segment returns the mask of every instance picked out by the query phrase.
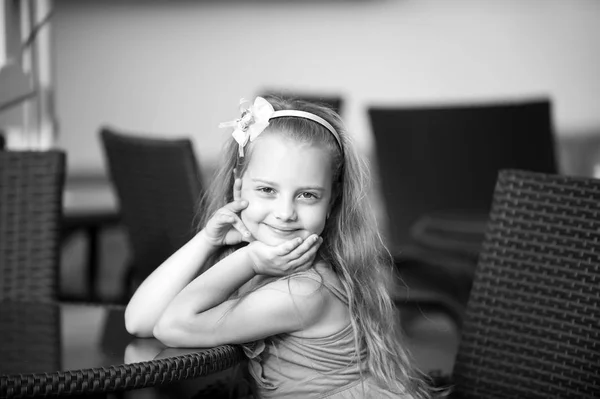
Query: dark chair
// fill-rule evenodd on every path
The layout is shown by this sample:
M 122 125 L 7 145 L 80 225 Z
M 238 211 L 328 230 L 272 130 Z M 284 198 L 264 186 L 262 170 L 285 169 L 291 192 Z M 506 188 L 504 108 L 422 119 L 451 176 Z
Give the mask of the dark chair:
M 492 209 L 465 316 L 461 339 L 452 377 L 456 396 L 463 398 L 600 398 L 600 191 L 600 180 L 509 170 L 500 172 L 495 191 Z
M 333 109 L 336 113 L 340 114 L 343 106 L 343 99 L 341 96 L 331 95 L 321 95 L 316 93 L 298 92 L 292 92 L 288 90 L 278 90 L 273 89 L 269 90 L 264 90 L 262 94 L 258 94 L 266 99 L 270 96 L 275 96 L 283 98 L 292 98 L 314 103 L 321 104 Z
M 62 151 L 0 151 L 0 301 L 15 300 L 42 302 L 49 302 L 57 300 L 58 296 L 59 241 L 66 156 Z
M 123 222 L 127 231 L 132 251 L 132 255 L 125 288 L 127 300 L 140 283 L 158 266 L 191 238 L 194 234 L 194 220 L 197 204 L 202 191 L 201 174 L 191 141 L 187 138 L 175 139 L 152 138 L 120 133 L 108 128 L 102 128 L 100 134 L 110 176 L 116 190 Z
M 435 106 L 371 107 L 368 111 L 375 140 L 375 154 L 381 192 L 387 215 L 388 227 L 386 235 L 387 243 L 396 257 L 400 274 L 410 289 L 410 298 L 404 292 L 397 295 L 399 302 L 438 305 L 446 307 L 459 324 L 467 299 L 489 209 L 498 171 L 507 167 L 550 173 L 556 172 L 555 152 L 551 116 L 551 102 L 545 99 L 523 101 L 470 104 L 450 104 Z
M 0 360 L 0 374 L 13 374 L 18 373 L 23 375 L 40 372 L 42 370 L 61 370 L 61 321 L 60 308 L 54 304 L 46 303 L 28 303 L 5 301 L 0 303 Z M 6 392 L 3 380 L 2 391 Z M 20 389 L 13 385 L 9 389 Z M 20 397 L 17 393 L 14 397 Z

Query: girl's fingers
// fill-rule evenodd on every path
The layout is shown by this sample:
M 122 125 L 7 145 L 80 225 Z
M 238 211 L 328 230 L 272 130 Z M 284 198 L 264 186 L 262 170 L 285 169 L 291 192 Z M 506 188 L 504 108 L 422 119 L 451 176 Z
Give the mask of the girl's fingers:
M 231 214 L 232 222 L 232 226 L 241 234 L 244 241 L 250 241 L 251 237 L 251 234 L 239 216 L 238 216 L 234 214 L 232 216 Z
M 321 240 L 319 236 L 315 234 L 313 234 L 308 237 L 298 246 L 292 251 L 290 252 L 289 256 L 291 260 L 295 260 L 301 257 L 308 251 L 315 247 Z
M 233 188 L 233 197 L 234 201 L 240 200 L 241 198 L 241 194 L 242 180 L 239 178 L 235 178 Z
M 234 213 L 238 213 L 244 209 L 248 206 L 248 201 L 239 199 L 231 202 L 227 204 L 222 208 L 220 209 L 224 210 L 228 210 Z
M 298 265 L 297 266 L 296 270 L 298 270 L 311 265 L 322 242 L 320 238 L 312 247 L 298 258 L 290 263 L 294 265 L 294 266 Z
M 250 232 L 240 217 L 234 213 L 223 213 L 225 220 L 228 224 L 233 225 L 233 228 L 240 232 L 244 241 L 249 240 L 251 236 Z
M 280 256 L 284 256 L 289 254 L 300 245 L 301 245 L 303 241 L 301 238 L 298 237 L 291 240 L 285 242 L 276 247 L 276 254 Z
M 232 214 L 228 213 L 221 213 L 217 215 L 218 219 L 221 223 L 228 224 L 233 224 L 235 221 L 235 219 Z
M 294 260 L 299 258 L 316 244 L 320 239 L 316 234 L 314 234 L 303 240 L 299 237 L 280 245 L 280 249 L 279 256 L 285 256 L 291 260 Z
M 227 209 L 222 209 L 218 215 L 217 215 L 219 222 L 232 226 L 241 233 L 243 237 L 250 238 L 251 234 L 239 216 L 235 213 Z

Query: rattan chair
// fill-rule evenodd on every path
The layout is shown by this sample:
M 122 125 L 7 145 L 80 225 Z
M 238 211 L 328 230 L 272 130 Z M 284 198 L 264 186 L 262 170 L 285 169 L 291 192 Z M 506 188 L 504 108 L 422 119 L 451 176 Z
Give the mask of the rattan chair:
M 62 196 L 65 174 L 65 154 L 60 151 L 0 151 L 0 301 L 13 300 L 44 302 L 58 300 L 58 283 L 60 224 L 62 212 Z
M 466 312 L 461 339 L 453 373 L 456 396 L 467 398 L 600 398 L 600 180 L 509 170 L 500 172 L 495 191 L 493 205 Z
M 28 303 L 5 301 L 0 304 L 0 360 L 0 374 L 18 373 L 25 375 L 31 373 L 38 373 L 45 370 L 61 370 L 61 329 L 60 308 L 51 303 Z M 33 363 L 31 359 L 37 359 Z
M 372 107 L 368 110 L 375 141 L 375 158 L 382 198 L 387 216 L 386 240 L 396 258 L 399 272 L 409 288 L 406 294 L 400 292 L 396 295 L 398 304 L 430 305 L 449 312 L 459 325 L 467 301 L 489 211 L 498 170 L 509 168 L 554 173 L 556 168 L 550 101 L 543 98 L 514 101 L 496 101 L 473 103 Z
M 124 225 L 127 231 L 132 252 L 132 258 L 129 267 L 126 290 L 127 297 L 151 272 L 193 236 L 196 207 L 202 191 L 201 174 L 191 141 L 186 138 L 176 139 L 154 138 L 122 133 L 109 128 L 102 128 L 100 134 L 110 176 L 116 190 Z

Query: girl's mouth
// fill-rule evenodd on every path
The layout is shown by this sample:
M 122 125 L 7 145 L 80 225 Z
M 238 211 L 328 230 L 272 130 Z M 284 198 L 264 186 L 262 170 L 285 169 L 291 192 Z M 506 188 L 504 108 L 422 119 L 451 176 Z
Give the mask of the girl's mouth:
M 281 235 L 290 235 L 298 231 L 300 229 L 295 228 L 285 227 L 277 227 L 272 225 L 264 224 L 267 226 L 273 231 L 278 234 Z

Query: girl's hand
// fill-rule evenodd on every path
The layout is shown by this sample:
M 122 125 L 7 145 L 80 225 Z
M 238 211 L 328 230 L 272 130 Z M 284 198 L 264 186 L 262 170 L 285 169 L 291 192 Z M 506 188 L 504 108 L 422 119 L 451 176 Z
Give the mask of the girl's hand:
M 277 246 L 270 246 L 258 241 L 251 242 L 246 248 L 253 263 L 255 273 L 264 275 L 275 276 L 284 276 L 292 273 L 306 270 L 312 266 L 318 249 L 323 241 L 318 235 L 312 234 L 307 239 L 296 238 L 286 242 Z
M 236 179 L 234 183 L 233 194 L 234 192 L 234 201 L 219 209 L 207 223 L 205 227 L 202 231 L 206 240 L 213 246 L 232 245 L 238 244 L 243 241 L 247 242 L 251 241 L 251 234 L 242 221 L 238 214 L 248 206 L 248 202 L 241 199 L 241 179 Z

